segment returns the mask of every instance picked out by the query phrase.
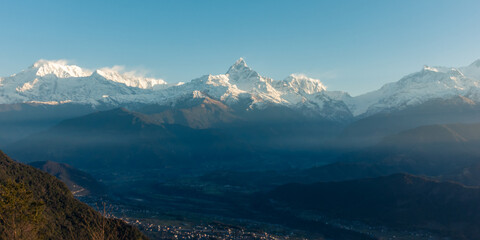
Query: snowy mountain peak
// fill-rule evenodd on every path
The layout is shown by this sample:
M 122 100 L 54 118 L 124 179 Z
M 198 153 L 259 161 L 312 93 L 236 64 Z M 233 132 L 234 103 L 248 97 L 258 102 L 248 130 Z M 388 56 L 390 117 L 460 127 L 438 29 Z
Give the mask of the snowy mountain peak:
M 460 68 L 444 67 L 435 67 L 425 66 L 421 71 L 407 75 L 398 81 L 384 85 L 378 90 L 345 100 L 355 115 L 365 114 L 372 114 L 383 111 L 388 111 L 402 109 L 408 106 L 420 104 L 432 99 L 446 99 L 458 96 L 463 96 L 472 97 L 477 101 L 479 95 L 480 87 L 480 66 L 480 61 L 477 61 L 468 66 Z
M 205 94 L 198 90 L 194 90 L 192 93 L 193 98 L 203 98 L 207 97 Z
M 235 75 L 245 73 L 256 72 L 254 71 L 249 67 L 248 66 L 243 58 L 240 58 L 230 67 L 226 74 L 231 75 Z
M 477 60 L 468 66 L 459 69 L 465 76 L 479 80 L 480 80 L 480 59 Z
M 469 67 L 473 67 L 480 68 L 480 59 L 477 60 L 473 62 L 473 63 L 469 65 Z
M 458 72 L 457 69 L 453 68 L 443 67 L 437 67 L 439 66 L 433 67 L 425 65 L 422 70 L 422 72 L 430 72 L 443 73 L 447 73 L 452 71 L 457 72 Z
M 242 57 L 236 61 L 234 65 L 231 66 L 225 75 L 227 76 L 231 83 L 237 85 L 239 89 L 248 90 L 252 90 L 258 88 L 267 88 L 266 83 L 269 83 L 273 80 L 268 78 L 263 77 L 255 71 L 248 67 L 246 63 Z
M 117 66 L 112 68 L 104 68 L 96 70 L 93 75 L 98 75 L 108 80 L 116 82 L 125 84 L 126 86 L 139 88 L 146 89 L 150 89 L 158 85 L 166 85 L 167 83 L 162 79 L 149 78 L 141 76 L 137 76 L 136 72 L 124 72 L 122 67 Z
M 235 63 L 233 66 L 237 66 L 248 67 L 244 59 L 243 58 L 239 58 Z
M 436 68 L 425 65 L 424 64 L 423 71 L 427 71 L 438 72 L 438 69 Z
M 326 89 L 326 88 L 320 80 L 307 77 L 306 75 L 300 74 L 292 74 L 284 80 L 284 84 L 287 84 L 297 92 L 303 92 L 307 94 L 312 94 L 327 90 Z
M 68 65 L 67 61 L 63 60 L 47 60 L 41 59 L 33 64 L 29 70 L 35 71 L 35 76 L 43 77 L 49 75 L 54 75 L 59 78 L 80 77 L 84 77 L 89 76 L 92 74 L 90 70 L 83 69 L 75 65 Z

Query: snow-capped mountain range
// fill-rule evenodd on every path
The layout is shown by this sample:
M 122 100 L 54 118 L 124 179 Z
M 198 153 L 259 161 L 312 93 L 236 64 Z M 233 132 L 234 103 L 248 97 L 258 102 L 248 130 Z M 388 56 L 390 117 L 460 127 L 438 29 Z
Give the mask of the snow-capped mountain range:
M 386 84 L 379 89 L 353 98 L 347 97 L 343 99 L 347 104 L 354 115 L 367 114 L 367 115 L 389 110 L 401 109 L 410 106 L 419 104 L 432 99 L 448 99 L 457 96 L 462 96 L 470 99 L 476 102 L 480 102 L 480 60 L 478 60 L 468 66 L 459 68 L 435 67 L 424 66 L 422 70 L 408 75 L 396 82 Z
M 402 108 L 436 98 L 449 98 L 460 95 L 480 102 L 480 59 L 466 67 L 458 68 L 432 67 L 425 66 L 421 71 L 408 75 L 396 82 L 390 83 L 375 91 L 352 98 L 347 92 L 328 91 L 321 81 L 298 74 L 293 74 L 282 80 L 275 80 L 261 75 L 247 66 L 244 60 L 240 58 L 225 74 L 203 76 L 185 83 L 167 84 L 164 80 L 137 76 L 131 72 L 123 72 L 118 68 L 103 68 L 92 71 L 61 61 L 52 61 L 40 60 L 22 72 L 0 79 L 0 104 L 28 103 L 49 104 L 77 103 L 95 106 L 101 104 L 122 105 L 132 103 L 156 104 L 174 106 L 180 100 L 209 97 L 220 101 L 229 106 L 234 106 L 240 103 L 248 103 L 244 110 L 257 109 L 277 105 L 300 109 L 326 117 L 349 114 L 355 116 Z

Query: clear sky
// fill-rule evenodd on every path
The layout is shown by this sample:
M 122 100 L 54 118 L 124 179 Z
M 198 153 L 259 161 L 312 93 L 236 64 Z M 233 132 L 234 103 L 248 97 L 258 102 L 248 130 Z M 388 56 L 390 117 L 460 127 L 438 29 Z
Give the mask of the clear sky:
M 283 1 L 279 0 L 223 1 L 204 0 L 182 1 L 86 1 L 55 0 L 41 1 L 0 0 L 0 76 L 8 76 L 29 66 L 39 59 L 66 59 L 75 64 L 91 69 L 123 64 L 129 70 L 140 70 L 150 76 L 162 78 L 169 82 L 187 81 L 208 73 L 217 74 L 224 73 L 239 57 L 243 57 L 250 66 L 261 74 L 276 79 L 282 79 L 292 73 L 303 73 L 323 81 L 330 90 L 343 90 L 355 95 L 376 89 L 385 83 L 395 81 L 407 74 L 421 69 L 423 65 L 460 66 L 467 65 L 480 57 L 480 1 L 407 0 L 309 1 L 305 0 Z

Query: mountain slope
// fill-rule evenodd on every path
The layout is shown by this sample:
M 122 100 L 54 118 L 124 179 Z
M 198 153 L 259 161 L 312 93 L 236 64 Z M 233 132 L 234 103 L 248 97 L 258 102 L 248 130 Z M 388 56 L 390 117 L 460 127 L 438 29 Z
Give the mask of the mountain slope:
M 384 112 L 378 113 L 358 119 L 347 126 L 339 136 L 336 144 L 345 148 L 352 147 L 356 148 L 370 146 L 377 144 L 385 137 L 394 134 L 410 129 L 426 125 L 439 124 L 470 123 L 477 122 L 480 117 L 480 106 L 471 99 L 461 96 L 456 96 L 446 99 L 433 99 L 417 105 L 408 106 L 403 109 L 391 112 Z
M 2 227 L 10 220 L 11 213 L 0 212 L 1 218 L 4 224 L 1 224 L 0 234 L 9 234 L 10 230 L 27 232 L 25 231 L 29 229 L 38 229 L 38 233 L 29 231 L 25 239 L 34 239 L 38 237 L 40 239 L 94 239 L 100 236 L 104 236 L 104 239 L 146 239 L 138 230 L 119 220 L 105 218 L 88 206 L 75 199 L 66 186 L 56 178 L 48 174 L 29 166 L 18 163 L 12 160 L 0 151 L 0 183 L 4 190 L 11 186 L 20 186 L 16 189 L 26 188 L 27 193 L 17 192 L 18 196 L 31 196 L 32 200 L 43 207 L 37 212 L 42 216 L 42 220 L 38 222 L 33 222 L 30 219 L 16 220 L 17 227 L 6 229 Z M 3 199 L 16 199 L 2 192 Z M 18 226 L 29 226 L 28 229 L 21 229 Z M 25 222 L 32 222 L 31 225 L 24 225 Z
M 174 106 L 152 105 L 145 106 L 138 109 L 136 111 L 146 114 L 154 121 L 161 124 L 177 124 L 197 129 L 204 129 L 232 122 L 240 119 L 231 108 L 219 101 L 213 99 L 197 91 L 193 92 L 193 97 L 188 95 L 183 99 L 179 99 Z
M 67 164 L 60 163 L 49 161 L 43 162 L 33 162 L 29 164 L 34 167 L 50 174 L 56 177 L 64 183 L 65 183 L 70 190 L 74 196 L 83 196 L 93 194 L 101 194 L 105 193 L 105 186 L 96 181 L 92 176 L 87 173 L 74 168 Z

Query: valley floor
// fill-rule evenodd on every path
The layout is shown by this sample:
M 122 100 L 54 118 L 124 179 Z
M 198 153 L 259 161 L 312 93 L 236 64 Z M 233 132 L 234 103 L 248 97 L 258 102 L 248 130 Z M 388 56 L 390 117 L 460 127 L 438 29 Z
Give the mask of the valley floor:
M 259 211 L 250 205 L 251 192 L 228 185 L 219 185 L 203 182 L 197 178 L 172 179 L 165 181 L 153 181 L 149 179 L 137 179 L 138 173 L 132 173 L 132 177 L 123 175 L 121 179 L 110 178 L 107 184 L 112 184 L 112 191 L 106 196 L 99 197 L 91 196 L 80 197 L 80 199 L 90 205 L 115 217 L 120 218 L 137 227 L 152 239 L 398 239 L 427 240 L 444 239 L 432 233 L 414 230 L 410 231 L 390 229 L 382 226 L 373 226 L 358 222 L 348 221 L 340 219 L 330 219 L 317 214 L 279 213 L 271 213 Z M 334 236 L 349 236 L 346 238 L 339 238 Z M 102 176 L 108 178 L 109 173 Z

